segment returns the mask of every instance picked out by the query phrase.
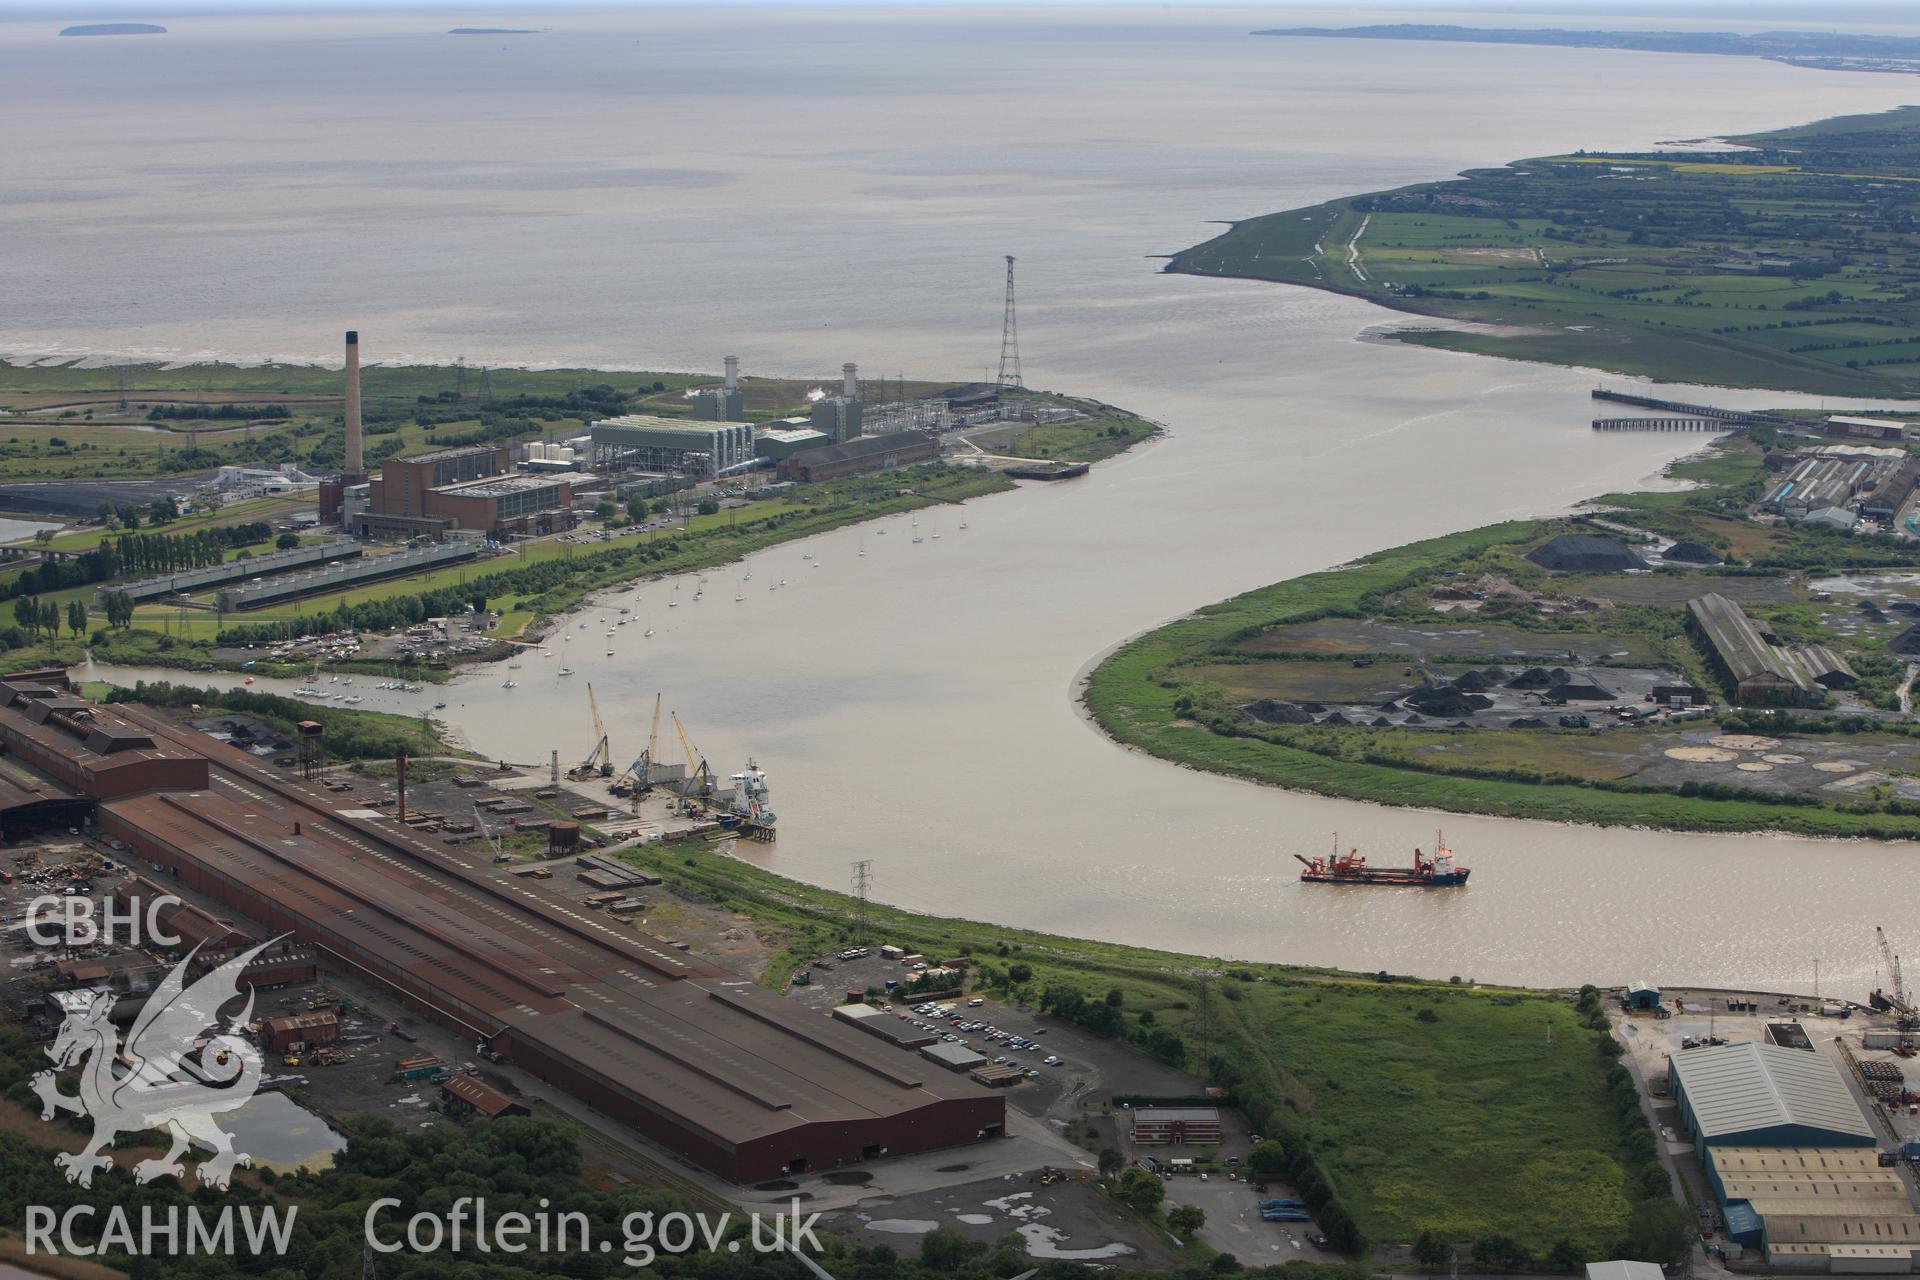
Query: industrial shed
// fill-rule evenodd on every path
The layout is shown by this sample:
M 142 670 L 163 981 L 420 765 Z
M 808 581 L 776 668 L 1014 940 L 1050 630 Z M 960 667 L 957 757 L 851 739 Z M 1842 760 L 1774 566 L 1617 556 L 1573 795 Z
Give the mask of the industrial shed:
M 1664 1273 L 1659 1265 L 1647 1262 L 1624 1260 L 1587 1263 L 1585 1269 L 1586 1280 L 1664 1280 Z
M 1873 1147 L 1874 1133 L 1836 1068 L 1826 1058 L 1760 1042 L 1742 1042 L 1683 1051 L 1669 1056 L 1671 1087 L 1686 1127 L 1704 1158 L 1709 1147 Z
M 919 1052 L 925 1058 L 951 1071 L 964 1072 L 983 1065 L 988 1061 L 985 1056 L 962 1045 L 941 1042 L 922 1047 Z
M 1826 689 L 1848 687 L 1858 678 L 1844 660 L 1825 646 L 1779 646 L 1771 643 L 1738 605 L 1715 592 L 1688 601 L 1688 624 L 1705 643 L 1718 668 L 1733 688 L 1734 702 L 1743 705 L 1815 706 L 1824 702 Z
M 476 1114 L 491 1118 L 528 1115 L 531 1111 L 526 1105 L 469 1075 L 454 1075 L 441 1087 L 441 1098 L 449 1110 L 457 1114 Z
M 935 1043 L 938 1038 L 932 1033 L 918 1029 L 887 1012 L 864 1003 L 852 1003 L 837 1007 L 831 1012 L 834 1017 L 904 1049 L 917 1048 Z
M 1899 1170 L 1881 1166 L 1875 1149 L 1855 1146 L 1826 1148 L 1797 1147 L 1771 1148 L 1715 1147 L 1706 1171 L 1723 1210 L 1730 1239 L 1744 1247 L 1762 1249 L 1769 1265 L 1778 1270 L 1844 1273 L 1911 1271 L 1920 1245 L 1920 1216 L 1913 1211 Z

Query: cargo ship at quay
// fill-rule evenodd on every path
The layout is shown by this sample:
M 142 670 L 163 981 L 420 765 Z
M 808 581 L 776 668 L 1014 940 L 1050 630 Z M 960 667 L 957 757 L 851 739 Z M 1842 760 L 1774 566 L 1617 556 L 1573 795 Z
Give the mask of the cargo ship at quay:
M 1435 853 L 1430 858 L 1416 847 L 1411 866 L 1373 866 L 1356 849 L 1340 855 L 1337 841 L 1327 857 L 1294 856 L 1305 868 L 1300 877 L 1302 882 L 1413 887 L 1450 887 L 1465 886 L 1471 869 L 1457 864 L 1443 837 L 1436 836 Z

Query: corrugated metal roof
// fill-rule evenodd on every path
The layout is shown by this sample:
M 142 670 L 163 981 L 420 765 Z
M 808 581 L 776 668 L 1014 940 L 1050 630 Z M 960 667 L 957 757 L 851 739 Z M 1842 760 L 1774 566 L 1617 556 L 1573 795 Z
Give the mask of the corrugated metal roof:
M 919 1052 L 925 1057 L 952 1066 L 964 1068 L 976 1066 L 988 1061 L 985 1056 L 962 1045 L 950 1044 L 944 1042 L 923 1047 Z
M 1638 1261 L 1613 1260 L 1586 1264 L 1585 1271 L 1587 1280 L 1663 1280 L 1664 1274 L 1659 1265 Z
M 484 1115 L 497 1116 L 517 1105 L 512 1098 L 500 1091 L 469 1075 L 454 1075 L 441 1086 L 448 1093 L 462 1100 Z
M 1872 1144 L 1874 1133 L 1833 1064 L 1817 1054 L 1758 1042 L 1741 1042 L 1686 1051 L 1669 1056 L 1671 1075 L 1684 1094 L 1700 1132 L 1707 1140 L 1782 1126 L 1797 1125 Z
M 1909 1249 L 1920 1247 L 1920 1219 L 1909 1211 L 1902 1214 L 1865 1214 L 1842 1212 L 1808 1213 L 1785 1208 L 1771 1212 L 1756 1205 L 1756 1210 L 1764 1220 L 1768 1246 L 1802 1243 L 1834 1245 L 1899 1245 Z
M 1876 1150 L 1865 1147 L 1761 1147 L 1715 1146 L 1712 1156 L 1714 1167 L 1723 1179 L 1742 1177 L 1756 1178 L 1779 1174 L 1838 1177 L 1870 1173 L 1877 1176 L 1887 1172 L 1878 1166 Z

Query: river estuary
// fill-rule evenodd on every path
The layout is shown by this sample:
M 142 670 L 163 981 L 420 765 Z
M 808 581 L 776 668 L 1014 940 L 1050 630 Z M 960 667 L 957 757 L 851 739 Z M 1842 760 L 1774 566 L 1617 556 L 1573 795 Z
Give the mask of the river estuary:
M 976 501 L 916 546 L 902 523 L 840 532 L 709 574 L 704 599 L 661 583 L 621 597 L 654 631 L 565 626 L 509 691 L 492 670 L 399 702 L 415 710 L 444 695 L 449 718 L 478 750 L 524 760 L 587 749 L 586 678 L 610 715 L 616 754 L 637 753 L 657 689 L 723 772 L 753 754 L 771 775 L 782 837 L 750 855 L 789 875 L 844 888 L 853 859 L 872 859 L 876 896 L 908 907 L 1194 952 L 1541 984 L 1635 979 L 1812 988 L 1862 995 L 1873 979 L 1872 925 L 1914 919 L 1920 902 L 1905 846 L 1667 835 L 1449 817 L 1445 834 L 1475 877 L 1460 893 L 1303 888 L 1290 856 L 1341 839 L 1385 854 L 1431 840 L 1434 816 L 1299 796 L 1179 769 L 1111 745 L 1076 713 L 1075 678 L 1111 644 L 1208 601 L 1379 548 L 1653 482 L 1683 437 L 1598 437 L 1588 429 L 1590 375 L 1360 340 L 1393 316 L 1347 299 L 1277 287 L 1162 276 L 1149 258 L 1206 237 L 1209 223 L 1574 146 L 1623 148 L 1890 107 L 1915 95 L 1906 78 L 1806 71 L 1757 61 L 1587 50 L 1251 40 L 1249 15 L 1078 12 L 1036 16 L 659 12 L 558 16 L 539 38 L 452 40 L 434 18 L 204 19 L 153 41 L 45 41 L 25 24 L 0 24 L 0 109 L 33 110 L 39 127 L 8 144 L 30 184 L 0 198 L 0 351 L 323 358 L 350 325 L 375 357 L 710 369 L 737 350 L 748 372 L 808 375 L 854 358 L 870 373 L 971 377 L 998 354 L 1000 254 L 1020 254 L 1027 380 L 1127 405 L 1167 423 L 1171 435 L 1076 482 Z M 224 106 L 261 76 L 277 85 L 260 110 Z M 1699 390 L 1672 395 L 1757 406 L 1789 397 Z

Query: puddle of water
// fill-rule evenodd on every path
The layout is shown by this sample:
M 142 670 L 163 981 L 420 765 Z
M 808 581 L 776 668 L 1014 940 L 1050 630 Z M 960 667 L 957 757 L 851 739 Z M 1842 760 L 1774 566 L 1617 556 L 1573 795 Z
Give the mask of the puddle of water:
M 866 1223 L 867 1228 L 872 1231 L 898 1234 L 921 1235 L 929 1233 L 936 1229 L 939 1224 L 931 1220 L 877 1219 Z
M 1090 1249 L 1063 1249 L 1056 1244 L 1063 1236 L 1058 1230 L 1041 1224 L 1022 1224 L 1017 1230 L 1025 1240 L 1028 1254 L 1035 1259 L 1096 1260 L 1125 1256 L 1135 1252 L 1131 1246 L 1118 1241 Z
M 222 1118 L 222 1126 L 231 1134 L 235 1149 L 250 1156 L 254 1168 L 269 1167 L 278 1172 L 291 1172 L 302 1166 L 314 1171 L 331 1167 L 335 1153 L 344 1148 L 347 1140 L 323 1121 L 279 1092 L 261 1092 Z

